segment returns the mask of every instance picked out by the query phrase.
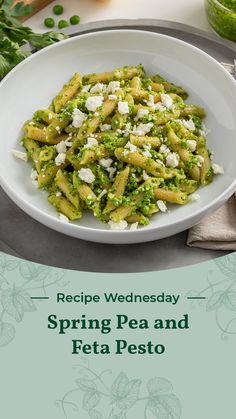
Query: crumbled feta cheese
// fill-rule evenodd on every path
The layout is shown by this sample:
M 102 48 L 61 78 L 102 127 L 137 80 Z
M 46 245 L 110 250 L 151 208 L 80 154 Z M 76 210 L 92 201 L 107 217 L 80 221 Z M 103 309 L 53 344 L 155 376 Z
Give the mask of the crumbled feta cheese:
M 116 100 L 117 98 L 118 97 L 114 94 L 112 94 L 108 96 L 108 99 L 111 100 Z
M 59 216 L 59 218 L 62 222 L 69 223 L 69 221 L 68 217 L 63 214 L 60 213 Z
M 171 96 L 167 94 L 160 94 L 162 104 L 167 108 L 171 108 L 173 104 L 173 101 Z
M 153 110 L 157 110 L 164 111 L 165 109 L 165 108 L 162 103 L 162 102 L 155 103 L 154 101 L 154 97 L 153 95 L 149 95 L 149 100 L 147 101 L 147 105 L 153 109 Z
M 85 120 L 87 119 L 88 115 L 80 111 L 79 109 L 75 108 L 72 113 L 72 126 L 74 126 L 76 128 L 80 128 Z
M 85 182 L 90 184 L 90 183 L 94 182 L 95 178 L 95 176 L 90 168 L 81 168 L 78 172 L 78 174 L 81 180 L 83 180 Z
M 138 222 L 134 222 L 136 223 L 132 223 L 130 227 L 130 231 L 134 231 L 137 230 L 138 224 Z
M 58 192 L 57 191 L 55 195 L 57 196 L 55 197 L 59 197 L 63 194 L 59 191 Z
M 48 119 L 51 120 L 52 120 L 53 116 L 50 112 L 48 115 Z
M 152 86 L 150 84 L 148 87 L 149 92 L 150 91 L 152 90 Z
M 37 183 L 38 178 L 38 174 L 36 170 L 32 169 L 31 172 L 30 177 L 32 181 L 32 183 L 37 189 L 38 187 L 38 181 Z
M 163 201 L 164 200 L 159 200 L 156 202 L 158 207 L 161 212 L 165 212 L 167 211 L 167 207 Z
M 58 153 L 65 153 L 67 149 L 65 142 L 65 141 L 62 140 L 62 141 L 57 144 L 56 145 L 55 147 Z
M 98 199 L 100 199 L 105 195 L 107 194 L 107 190 L 105 189 L 103 190 L 101 190 L 103 191 L 99 194 Z
M 129 141 L 128 141 L 126 145 L 125 144 L 125 148 L 130 150 L 132 152 L 136 152 L 137 151 L 137 147 Z
M 105 168 L 109 168 L 113 162 L 114 161 L 110 158 L 104 159 L 106 158 L 103 158 L 99 160 L 99 164 L 103 167 Z
M 129 106 L 127 101 L 119 101 L 118 104 L 118 112 L 122 115 L 128 114 L 129 112 Z
M 104 90 L 106 86 L 102 83 L 98 83 L 96 84 L 90 89 L 90 93 L 94 94 L 95 93 L 100 93 L 104 91 L 102 90 Z
M 106 168 L 106 169 L 109 174 L 109 178 L 112 180 L 116 171 L 116 168 L 112 167 L 110 167 Z
M 127 148 L 126 150 L 124 150 L 122 154 L 123 154 L 124 157 L 128 156 L 129 152 Z
M 203 122 L 201 128 L 199 131 L 200 135 L 203 135 L 201 136 L 205 137 L 211 132 L 210 128 L 209 130 Z
M 90 96 L 92 97 L 88 97 L 85 104 L 86 108 L 90 111 L 95 112 L 98 108 L 102 106 L 104 100 L 103 96 Z
M 137 136 L 143 136 L 144 135 L 142 130 L 138 130 L 136 126 L 134 126 L 132 131 L 130 132 L 133 134 Z
M 154 109 L 157 110 L 161 111 L 161 112 L 165 110 L 165 107 L 161 104 L 163 103 L 159 102 L 155 104 Z
M 160 147 L 159 151 L 161 154 L 170 153 L 170 149 L 164 144 L 163 143 Z
M 107 93 L 111 93 L 113 94 L 118 90 L 120 89 L 120 82 L 118 81 L 111 81 L 108 85 L 107 89 Z
M 100 125 L 100 129 L 103 133 L 103 131 L 111 130 L 111 125 L 109 124 L 102 124 L 104 125 Z
M 142 152 L 143 156 L 148 157 L 146 158 L 151 158 L 152 156 L 149 150 L 147 148 L 146 150 Z
M 123 133 L 124 137 L 128 137 L 131 131 L 131 123 L 127 123 L 124 128 Z
M 174 153 L 169 153 L 166 158 L 166 166 L 169 167 L 173 167 L 173 168 L 178 166 L 179 162 L 179 158 L 178 154 L 173 152 Z
M 199 201 L 200 197 L 200 195 L 196 193 L 192 193 L 189 197 L 189 201 L 191 202 L 195 202 Z
M 164 166 L 164 164 L 160 159 L 156 159 L 156 162 L 162 166 Z
M 89 92 L 91 85 L 90 83 L 89 85 L 85 85 L 82 89 L 82 93 Z
M 38 176 L 38 174 L 36 170 L 32 169 L 31 171 L 30 178 L 33 180 L 37 180 Z
M 60 153 L 56 156 L 55 161 L 56 166 L 59 166 L 64 163 L 66 158 L 66 154 L 63 152 Z
M 193 152 L 196 150 L 197 142 L 194 140 L 187 140 L 186 143 L 187 141 L 187 145 L 190 151 Z
M 140 123 L 136 128 L 135 126 L 132 132 L 133 134 L 138 136 L 142 136 L 150 132 L 153 126 L 153 122 L 152 124 L 151 122 L 146 124 Z
M 142 108 L 140 109 L 139 109 L 135 118 L 134 117 L 134 121 L 138 121 L 138 120 L 143 118 L 144 116 L 149 114 L 149 110 L 148 109 L 144 109 Z
M 131 124 L 129 121 L 127 124 L 126 122 L 125 129 L 126 130 L 131 130 Z
M 149 179 L 150 178 L 148 174 L 147 174 L 145 170 L 143 170 L 142 175 L 142 176 L 144 180 L 145 181 Z
M 188 130 L 193 131 L 196 129 L 195 125 L 192 119 L 188 120 L 182 120 L 182 123 Z
M 151 107 L 154 111 L 156 107 L 156 105 L 154 101 L 154 97 L 153 95 L 149 95 L 149 100 L 144 102 L 148 103 L 147 104 L 147 106 Z
M 55 128 L 58 133 L 62 132 L 61 131 L 60 126 L 56 126 Z
M 97 142 L 96 138 L 92 137 L 88 137 L 87 140 L 87 144 L 84 145 L 84 147 L 85 149 L 90 148 L 94 146 L 97 146 L 98 144 L 98 140 Z
M 212 164 L 213 173 L 216 174 L 224 174 L 224 168 L 221 166 L 215 163 Z
M 71 142 L 71 137 L 68 137 L 65 141 L 66 148 L 67 147 L 71 147 L 73 144 L 72 140 Z
M 198 160 L 197 166 L 200 167 L 201 167 L 204 161 L 204 157 L 200 155 L 197 156 Z
M 125 230 L 127 228 L 128 224 L 125 220 L 122 220 L 118 222 L 113 222 L 115 221 L 110 220 L 108 223 L 112 231 L 113 230 L 118 231 Z
M 146 102 L 148 106 L 153 107 L 154 105 L 154 96 L 153 95 L 149 95 L 149 98 L 147 102 L 146 100 Z
M 12 149 L 12 154 L 17 158 L 26 162 L 28 161 L 28 157 L 26 152 L 22 152 L 14 149 Z

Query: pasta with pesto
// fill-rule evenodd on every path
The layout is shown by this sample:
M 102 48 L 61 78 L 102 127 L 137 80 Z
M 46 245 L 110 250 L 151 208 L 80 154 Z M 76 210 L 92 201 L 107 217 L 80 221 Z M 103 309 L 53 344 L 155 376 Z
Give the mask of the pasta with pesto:
M 31 175 L 34 185 L 48 192 L 48 200 L 58 212 L 62 221 L 73 221 L 81 218 L 84 211 L 89 210 L 101 221 L 109 224 L 112 229 L 121 230 L 132 224 L 131 231 L 139 225 L 147 225 L 152 215 L 159 212 L 166 212 L 169 205 L 185 205 L 197 199 L 196 189 L 212 182 L 214 174 L 223 173 L 223 168 L 212 162 L 212 156 L 207 146 L 204 108 L 185 102 L 189 94 L 181 87 L 174 85 L 159 75 L 147 76 L 142 65 L 119 68 L 113 71 L 81 76 L 78 71 L 53 99 L 49 107 L 35 111 L 32 119 L 24 123 L 22 143 L 33 166 Z

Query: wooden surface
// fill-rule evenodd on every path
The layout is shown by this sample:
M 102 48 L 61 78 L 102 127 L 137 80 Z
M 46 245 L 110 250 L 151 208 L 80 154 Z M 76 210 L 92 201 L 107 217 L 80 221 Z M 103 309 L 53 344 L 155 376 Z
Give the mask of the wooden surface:
M 26 20 L 32 16 L 40 10 L 49 4 L 52 3 L 53 0 L 24 0 L 25 5 L 26 4 L 30 4 L 33 8 L 33 10 L 31 14 L 27 16 L 23 17 L 20 18 L 21 22 L 22 21 Z M 19 2 L 19 0 L 16 0 L 15 3 Z

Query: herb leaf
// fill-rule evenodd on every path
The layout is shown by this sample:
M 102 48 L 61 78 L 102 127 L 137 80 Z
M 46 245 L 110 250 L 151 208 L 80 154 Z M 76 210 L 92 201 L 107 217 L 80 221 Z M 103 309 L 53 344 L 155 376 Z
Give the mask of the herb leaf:
M 11 14 L 11 16 L 25 16 L 29 15 L 32 11 L 33 9 L 31 5 L 25 5 L 23 1 L 19 2 L 10 10 Z
M 4 77 L 8 72 L 24 59 L 32 53 L 26 51 L 22 48 L 27 42 L 37 50 L 41 49 L 47 46 L 66 38 L 64 34 L 53 32 L 48 32 L 41 34 L 34 33 L 31 28 L 23 25 L 16 17 L 28 15 L 32 10 L 32 6 L 26 5 L 22 0 L 14 5 L 14 0 L 0 0 L 0 78 Z
M 62 40 L 65 39 L 65 35 L 64 34 L 51 31 L 52 32 L 47 32 L 42 34 L 38 34 L 34 33 L 29 34 L 28 40 L 32 46 L 33 46 L 38 50 L 50 45 L 54 43 Z

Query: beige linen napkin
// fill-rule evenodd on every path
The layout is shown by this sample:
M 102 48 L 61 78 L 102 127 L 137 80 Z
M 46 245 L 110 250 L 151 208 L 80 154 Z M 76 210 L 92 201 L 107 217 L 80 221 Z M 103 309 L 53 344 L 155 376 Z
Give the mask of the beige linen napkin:
M 236 250 L 236 193 L 227 201 L 228 202 L 211 215 L 205 218 L 198 224 L 190 229 L 188 234 L 187 243 L 188 246 L 203 248 L 207 249 L 222 250 Z

